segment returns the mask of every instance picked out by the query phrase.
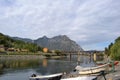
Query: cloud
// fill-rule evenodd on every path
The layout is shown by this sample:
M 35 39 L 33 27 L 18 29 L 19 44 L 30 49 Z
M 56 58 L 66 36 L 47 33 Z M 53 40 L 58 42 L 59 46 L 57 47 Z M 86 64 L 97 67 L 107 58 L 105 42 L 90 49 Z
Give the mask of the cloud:
M 104 1 L 98 0 L 50 0 L 0 0 L 0 32 L 13 36 L 25 37 L 35 39 L 40 37 L 44 35 L 46 35 L 49 37 L 51 37 L 62 34 L 68 35 L 72 40 L 74 40 L 80 44 L 83 48 L 88 49 L 102 49 L 106 46 L 112 41 L 120 35 L 120 23 L 120 13 L 119 15 L 120 10 L 119 5 L 120 5 L 120 1 L 108 0 L 102 0 Z M 100 45 L 103 44 L 105 45 Z

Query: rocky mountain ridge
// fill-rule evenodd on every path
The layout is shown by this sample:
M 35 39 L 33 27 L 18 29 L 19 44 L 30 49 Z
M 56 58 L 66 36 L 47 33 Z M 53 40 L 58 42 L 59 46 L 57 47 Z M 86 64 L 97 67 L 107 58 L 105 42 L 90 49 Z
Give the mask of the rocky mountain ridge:
M 81 50 L 79 51 L 83 50 L 76 42 L 72 40 L 68 37 L 65 35 L 61 35 L 57 36 L 54 37 L 50 38 L 49 38 L 46 36 L 44 36 L 35 40 L 33 40 L 26 38 L 13 37 L 13 39 L 21 40 L 25 42 L 34 43 L 42 47 L 46 47 L 50 49 L 51 50 L 55 50 L 70 51 L 77 51 Z

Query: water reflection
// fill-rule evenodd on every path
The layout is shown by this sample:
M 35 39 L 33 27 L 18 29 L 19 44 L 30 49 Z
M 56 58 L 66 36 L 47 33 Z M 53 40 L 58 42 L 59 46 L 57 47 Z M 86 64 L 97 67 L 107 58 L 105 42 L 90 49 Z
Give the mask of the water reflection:
M 55 73 L 60 72 L 68 72 L 70 71 L 75 67 L 76 63 L 69 61 L 58 60 L 48 59 L 40 59 L 38 60 L 1 60 L 0 63 L 0 75 L 4 74 L 3 73 L 7 74 L 5 73 L 13 72 L 19 70 L 31 69 L 34 70 L 35 73 L 42 74 L 42 75 L 47 74 Z
M 39 65 L 39 61 L 37 60 L 2 60 L 4 61 L 0 61 L 0 69 L 12 68 L 16 69 L 14 68 L 21 68 L 34 67 L 38 65 Z
M 43 67 L 47 67 L 48 62 L 46 58 L 44 59 L 43 59 L 42 63 Z
M 35 73 L 36 74 L 42 75 L 51 74 L 62 72 L 69 72 L 73 70 L 76 66 L 77 64 L 76 59 L 77 61 L 77 57 L 73 56 L 72 61 L 69 61 L 69 58 L 54 60 L 56 59 L 45 59 L 29 60 L 0 60 L 0 80 L 28 80 L 28 78 L 31 74 Z M 85 63 L 88 62 L 89 58 L 83 57 L 79 58 L 84 60 L 80 60 L 85 62 L 84 63 L 79 64 L 81 65 L 87 64 L 89 63 Z
M 36 69 L 36 73 L 39 73 L 43 75 L 48 74 L 52 74 L 60 72 L 69 72 L 74 69 L 74 68 L 76 65 L 76 63 L 68 61 L 58 60 L 54 60 L 50 59 L 52 60 L 48 59 L 50 60 L 46 59 L 43 59 L 41 64 L 40 62 L 40 67 Z
M 15 69 L 19 68 L 17 69 L 22 68 L 35 68 L 33 67 L 47 68 L 49 69 L 49 66 L 51 68 L 52 66 L 52 68 L 57 66 L 58 67 L 64 66 L 61 68 L 68 66 L 71 66 L 73 64 L 74 65 L 78 62 L 76 61 L 75 61 L 77 57 L 73 57 L 72 61 L 68 61 L 67 59 L 65 60 L 60 59 L 62 60 L 45 59 L 41 59 L 37 60 L 39 59 L 31 60 L 0 60 L 0 70 L 7 69 L 7 68 L 10 69 L 11 68 Z M 89 65 L 94 65 L 94 62 L 92 61 L 90 61 L 89 56 L 82 56 L 80 59 L 82 60 L 79 60 L 84 62 L 80 64 L 81 66 L 87 64 L 85 65 L 91 66 Z M 63 64 L 64 62 L 64 65 Z

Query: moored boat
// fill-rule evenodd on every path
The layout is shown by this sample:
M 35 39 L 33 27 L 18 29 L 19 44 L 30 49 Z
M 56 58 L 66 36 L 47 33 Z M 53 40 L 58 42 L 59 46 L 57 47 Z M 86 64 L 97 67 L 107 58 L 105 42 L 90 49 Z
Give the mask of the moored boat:
M 92 67 L 90 67 L 84 68 L 80 66 L 76 66 L 75 70 L 79 71 L 79 74 L 84 75 L 89 74 L 93 74 L 98 73 L 102 71 L 106 71 L 108 69 L 109 63 L 103 65 Z
M 63 74 L 64 73 L 56 73 L 58 74 L 45 75 L 44 76 L 40 75 L 36 75 L 34 74 L 30 77 L 28 78 L 31 80 L 60 80 Z
M 59 80 L 96 80 L 97 78 L 97 76 L 95 75 L 91 76 L 93 75 L 81 75 L 77 72 L 79 71 L 75 71 L 75 72 L 63 75 L 61 79 Z
M 79 77 L 74 77 L 62 79 L 60 80 L 95 80 L 97 78 L 94 76 L 77 76 Z
M 97 80 L 97 75 L 102 75 L 105 76 L 104 73 L 101 74 L 101 71 L 103 71 L 105 66 L 109 65 L 107 64 L 97 67 L 85 68 L 80 68 L 80 66 L 77 66 L 76 69 L 78 69 L 72 72 L 67 74 L 65 73 L 60 73 L 48 75 L 41 76 L 33 74 L 30 78 L 30 80 Z M 89 74 L 96 74 L 94 73 L 99 73 L 96 75 L 86 75 Z
M 113 61 L 115 62 L 110 62 L 109 67 L 116 66 L 119 64 L 119 61 Z M 103 65 L 106 63 L 102 62 L 101 63 L 97 63 L 97 65 L 100 65 L 98 66 Z

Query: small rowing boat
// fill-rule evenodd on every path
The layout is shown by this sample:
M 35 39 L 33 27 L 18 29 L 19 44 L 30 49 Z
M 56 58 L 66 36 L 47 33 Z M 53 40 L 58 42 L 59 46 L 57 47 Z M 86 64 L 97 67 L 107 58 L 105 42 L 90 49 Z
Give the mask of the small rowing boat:
M 45 75 L 44 76 L 38 75 L 33 74 L 31 77 L 28 78 L 31 80 L 60 80 L 63 74 L 64 73 L 56 73 L 58 74 Z

